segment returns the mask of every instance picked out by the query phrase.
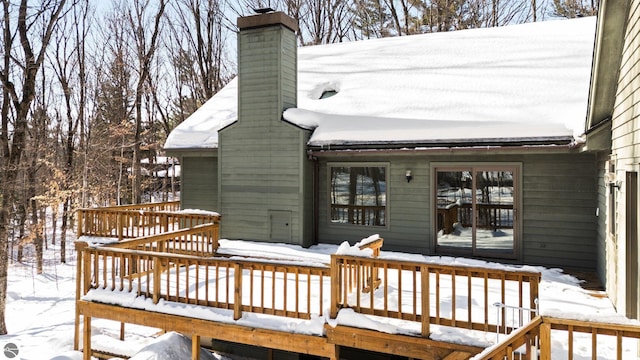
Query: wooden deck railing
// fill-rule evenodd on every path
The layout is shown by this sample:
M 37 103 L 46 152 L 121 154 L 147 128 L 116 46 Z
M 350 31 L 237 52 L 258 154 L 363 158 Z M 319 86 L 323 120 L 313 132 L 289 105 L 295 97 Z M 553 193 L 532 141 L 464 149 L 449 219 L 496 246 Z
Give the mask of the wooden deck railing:
M 78 235 L 117 237 L 120 241 L 95 248 L 78 241 L 77 300 L 94 290 L 132 294 L 150 299 L 156 304 L 161 300 L 231 310 L 236 321 L 245 312 L 265 314 L 303 319 L 319 316 L 328 308 L 333 319 L 341 308 L 349 308 L 358 313 L 421 322 L 421 336 L 429 337 L 431 324 L 484 331 L 504 333 L 496 345 L 475 356 L 474 360 L 516 359 L 586 358 L 599 359 L 601 353 L 614 354 L 606 358 L 620 360 L 640 357 L 640 327 L 540 317 L 536 313 L 540 273 L 380 259 L 381 238 L 360 247 L 373 249 L 373 258 L 333 255 L 329 266 L 219 258 L 214 257 L 218 247 L 219 215 L 176 213 L 179 202 L 78 210 Z M 568 349 L 552 346 L 552 339 L 567 338 Z M 516 320 L 506 314 L 507 309 L 520 309 Z M 76 314 L 76 343 L 80 315 Z
M 640 358 L 640 327 L 636 326 L 562 319 L 538 316 L 527 325 L 513 332 L 499 343 L 472 358 L 474 360 L 533 359 L 549 360 L 559 358 L 571 360 L 581 358 L 621 360 Z M 567 347 L 553 346 L 552 339 L 561 339 L 566 339 Z
M 233 310 L 235 319 L 239 319 L 244 311 L 305 319 L 309 319 L 312 314 L 323 315 L 324 304 L 328 303 L 328 278 L 330 273 L 328 267 L 237 260 L 135 250 L 112 247 L 91 248 L 80 242 L 75 245 L 81 255 L 81 275 L 78 280 L 78 290 L 83 296 L 93 289 L 131 293 L 153 299 L 154 304 L 161 300 Z
M 540 332 L 540 360 L 548 360 L 552 359 L 552 350 L 555 357 L 559 356 L 571 360 L 581 351 L 590 350 L 588 354 L 579 354 L 584 358 L 589 355 L 593 359 L 601 358 L 598 354 L 607 353 L 614 354 L 616 360 L 631 359 L 640 359 L 640 326 L 613 324 L 598 322 L 589 322 L 545 317 Z M 551 348 L 551 339 L 561 337 L 568 339 L 568 347 L 565 352 L 564 349 Z
M 505 316 L 498 316 L 490 310 L 493 304 L 497 302 L 511 306 L 535 308 L 541 274 L 536 272 L 520 271 L 509 271 L 493 269 L 441 265 L 413 262 L 356 257 L 352 256 L 331 255 L 331 318 L 336 317 L 340 308 L 350 308 L 359 313 L 422 322 L 422 337 L 429 337 L 431 324 L 441 325 L 486 331 L 496 331 L 500 328 L 511 328 Z M 381 279 L 382 285 L 375 293 L 366 291 L 367 279 L 374 268 Z M 508 304 L 507 299 L 517 299 L 515 304 Z M 387 286 L 392 281 L 397 284 L 397 288 Z
M 133 238 L 160 234 L 183 228 L 187 228 L 206 223 L 219 223 L 220 217 L 216 215 L 204 214 L 197 214 L 138 210 L 107 208 L 98 209 L 81 209 L 77 211 L 78 221 L 77 236 L 112 237 L 120 239 Z

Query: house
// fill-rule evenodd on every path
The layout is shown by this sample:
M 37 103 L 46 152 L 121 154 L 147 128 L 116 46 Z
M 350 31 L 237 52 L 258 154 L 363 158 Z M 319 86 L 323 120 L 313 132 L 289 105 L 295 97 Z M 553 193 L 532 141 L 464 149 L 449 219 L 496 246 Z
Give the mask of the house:
M 346 348 L 417 358 L 480 359 L 512 358 L 517 351 L 549 360 L 558 346 L 565 355 L 586 351 L 594 357 L 610 350 L 618 358 L 636 358 L 640 328 L 626 318 L 586 321 L 582 312 L 564 318 L 554 311 L 536 313 L 540 272 L 491 264 L 480 268 L 412 260 L 409 254 L 377 258 L 336 251 L 328 264 L 314 264 L 312 258 L 263 259 L 217 256 L 219 228 L 223 237 L 305 245 L 370 239 L 386 249 L 428 254 L 475 256 L 506 262 L 536 264 L 598 271 L 619 311 L 638 318 L 638 113 L 640 1 L 602 1 L 599 17 L 560 21 L 303 48 L 296 48 L 296 23 L 276 11 L 238 19 L 239 76 L 172 132 L 164 146 L 182 165 L 181 208 L 219 210 L 224 218 L 205 212 L 165 211 L 170 203 L 79 210 L 78 235 L 133 239 L 96 246 L 79 240 L 74 349 L 82 338 L 85 359 L 92 357 L 92 318 L 120 321 L 122 339 L 126 322 L 181 332 L 192 337 L 192 358 L 197 360 L 202 339 L 263 347 L 267 344 L 266 358 L 274 358 L 274 349 L 340 360 Z M 504 329 L 510 334 L 489 348 L 432 336 L 431 325 L 492 334 Z M 363 315 L 410 322 L 411 333 L 381 331 Z M 273 320 L 303 320 L 302 333 L 290 326 L 265 327 L 263 314 Z M 523 324 L 507 324 L 507 309 L 514 309 Z M 566 348 L 553 339 L 569 339 Z M 497 304 L 497 312 L 490 316 L 489 306 Z M 363 251 L 358 244 L 345 250 Z
M 638 173 L 640 166 L 640 1 L 601 1 L 597 30 L 598 35 L 594 54 L 593 73 L 590 89 L 589 110 L 586 127 L 586 150 L 597 154 L 598 174 L 598 206 L 600 213 L 598 224 L 598 270 L 601 278 L 605 280 L 608 294 L 619 311 L 631 318 L 640 319 L 640 297 L 638 233 L 638 191 Z
M 354 242 L 375 232 L 385 238 L 385 249 L 428 254 L 474 256 L 504 261 L 594 270 L 597 258 L 597 207 L 596 153 L 586 151 L 583 139 L 596 20 L 587 18 L 298 48 L 295 37 L 297 24 L 281 12 L 238 18 L 238 76 L 169 135 L 164 148 L 169 155 L 179 157 L 183 167 L 181 195 L 182 207 L 215 210 L 223 214 L 221 237 L 301 244 Z

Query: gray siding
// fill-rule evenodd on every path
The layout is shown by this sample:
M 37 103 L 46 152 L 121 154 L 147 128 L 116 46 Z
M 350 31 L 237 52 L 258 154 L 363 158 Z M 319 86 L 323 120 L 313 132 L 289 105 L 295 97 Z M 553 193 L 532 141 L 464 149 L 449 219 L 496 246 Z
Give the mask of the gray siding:
M 597 187 L 595 177 L 595 154 L 575 154 L 479 155 L 432 155 L 347 157 L 323 157 L 320 162 L 319 187 L 319 241 L 338 244 L 346 240 L 352 243 L 377 232 L 385 239 L 385 249 L 428 254 L 433 253 L 432 206 L 430 170 L 433 163 L 469 164 L 474 163 L 522 163 L 522 253 L 518 262 L 596 270 L 596 225 Z M 329 223 L 328 162 L 362 162 L 380 162 L 389 164 L 388 187 L 388 227 L 369 227 Z M 413 179 L 409 184 L 405 178 L 405 169 L 412 169 Z
M 523 261 L 526 263 L 561 266 L 566 268 L 596 269 L 596 229 L 597 223 L 596 210 L 597 204 L 596 161 L 594 154 L 559 155 L 530 156 L 523 157 Z
M 604 153 L 600 153 L 597 160 L 598 178 L 597 182 L 598 192 L 598 206 L 599 212 L 597 222 L 597 273 L 599 278 L 606 287 L 607 283 L 606 276 L 606 265 L 607 261 L 606 256 L 607 252 L 606 248 L 607 244 L 606 242 L 608 231 L 607 225 L 608 199 L 609 187 L 605 184 L 604 175 L 607 170 L 606 163 L 608 155 Z
M 628 266 L 626 262 L 627 251 L 626 247 L 627 243 L 626 224 L 630 222 L 638 222 L 640 219 L 626 219 L 626 195 L 625 172 L 640 172 L 640 0 L 632 0 L 630 4 L 625 33 L 623 49 L 611 126 L 612 148 L 612 156 L 615 162 L 616 176 L 621 185 L 615 193 L 616 199 L 616 211 L 614 219 L 609 220 L 617 222 L 617 230 L 615 236 L 608 236 L 606 241 L 607 275 L 607 291 L 619 311 L 623 312 L 632 308 L 640 308 L 640 299 L 637 304 L 625 304 L 627 294 L 640 293 L 640 283 L 636 289 L 627 289 L 626 278 L 628 273 L 633 272 L 637 273 L 640 269 Z M 640 254 L 630 254 L 634 257 L 640 257 Z
M 640 164 L 640 44 L 640 0 L 634 0 L 631 5 L 624 45 L 612 124 L 612 145 L 617 161 L 617 169 L 624 169 L 626 164 Z
M 219 211 L 218 206 L 218 165 L 216 157 L 190 157 L 186 156 L 181 158 L 181 166 L 182 172 L 181 177 L 181 189 L 180 193 L 181 199 L 181 207 L 184 209 L 198 209 L 214 211 Z

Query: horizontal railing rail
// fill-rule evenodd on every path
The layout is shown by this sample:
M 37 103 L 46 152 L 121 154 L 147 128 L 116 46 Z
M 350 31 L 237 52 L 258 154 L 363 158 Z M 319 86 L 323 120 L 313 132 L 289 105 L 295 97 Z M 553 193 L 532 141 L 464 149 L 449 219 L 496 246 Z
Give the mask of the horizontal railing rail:
M 133 210 L 137 211 L 141 210 L 146 211 L 169 211 L 174 212 L 180 210 L 180 201 L 169 201 L 165 202 L 158 202 L 137 204 L 117 205 L 104 207 L 100 207 L 100 209 L 109 209 L 125 211 L 129 210 Z
M 112 237 L 120 239 L 141 237 L 160 234 L 205 223 L 219 223 L 220 217 L 216 215 L 195 213 L 124 210 L 105 208 L 100 209 L 81 209 L 77 211 L 78 222 L 77 231 L 78 237 L 84 236 L 105 237 Z
M 76 247 L 82 255 L 81 266 L 82 282 L 78 281 L 78 288 L 84 296 L 94 289 L 131 293 L 151 299 L 156 303 L 161 299 L 174 302 L 233 310 L 234 319 L 239 319 L 243 312 L 269 314 L 294 318 L 309 319 L 315 314 L 322 316 L 324 312 L 324 304 L 329 303 L 329 278 L 330 272 L 328 267 L 236 260 L 154 252 L 112 247 L 89 248 L 84 242 L 77 242 Z
M 164 233 L 136 238 L 123 240 L 116 243 L 106 244 L 105 247 L 113 248 L 117 248 L 164 253 L 182 254 L 187 255 L 203 257 L 211 257 L 215 255 L 218 248 L 219 230 L 219 224 L 215 223 L 207 223 Z
M 486 331 L 496 331 L 500 328 L 509 328 L 505 315 L 497 316 L 490 310 L 495 302 L 512 306 L 533 308 L 538 294 L 538 286 L 541 276 L 539 272 L 515 271 L 473 267 L 452 266 L 413 262 L 338 255 L 331 255 L 331 317 L 335 318 L 340 308 L 350 308 L 359 313 L 422 322 L 422 336 L 429 337 L 431 324 Z M 367 291 L 368 278 L 375 270 L 382 284 L 376 291 Z M 388 286 L 392 280 L 397 288 Z M 509 303 L 508 299 L 516 299 L 513 303 Z

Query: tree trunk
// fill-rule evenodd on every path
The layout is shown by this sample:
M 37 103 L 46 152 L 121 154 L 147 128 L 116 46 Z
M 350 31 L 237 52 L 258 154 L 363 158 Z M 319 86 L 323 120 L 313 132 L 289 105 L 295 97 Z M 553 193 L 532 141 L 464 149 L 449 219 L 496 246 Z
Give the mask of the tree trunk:
M 15 112 L 15 117 L 12 128 L 13 136 L 9 142 L 7 113 L 2 113 L 2 133 L 0 137 L 0 142 L 3 148 L 0 172 L 2 173 L 2 204 L 0 211 L 0 336 L 7 333 L 5 317 L 7 290 L 8 257 L 8 232 L 10 217 L 10 210 L 13 206 L 13 194 L 20 167 L 22 153 L 25 146 L 27 124 L 30 108 L 36 94 L 36 76 L 44 61 L 45 51 L 58 18 L 65 5 L 66 0 L 61 0 L 57 3 L 49 4 L 49 9 L 41 9 L 33 21 L 42 21 L 42 27 L 38 42 L 41 46 L 40 53 L 34 53 L 31 43 L 32 37 L 28 32 L 36 28 L 26 21 L 34 19 L 28 13 L 29 8 L 26 0 L 22 0 L 19 6 L 16 27 L 23 55 L 16 57 L 24 59 L 20 81 L 21 96 L 18 96 L 14 82 L 9 80 L 12 43 L 10 5 L 8 1 L 3 1 L 3 12 L 4 18 L 3 41 L 5 50 L 4 65 L 2 72 L 2 83 L 6 99 L 11 98 Z M 50 12 L 47 18 L 44 12 Z

